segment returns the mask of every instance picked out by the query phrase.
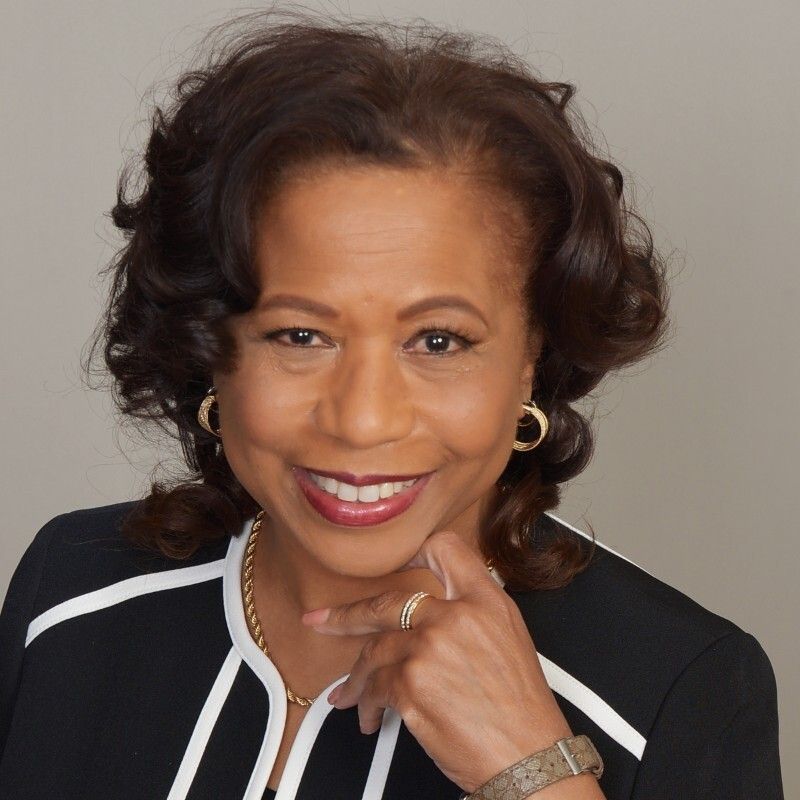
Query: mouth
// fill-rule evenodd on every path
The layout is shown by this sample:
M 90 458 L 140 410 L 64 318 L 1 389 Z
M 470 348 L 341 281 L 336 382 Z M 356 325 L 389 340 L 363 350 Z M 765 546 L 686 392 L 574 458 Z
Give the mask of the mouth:
M 292 471 L 302 492 L 311 506 L 328 521 L 335 524 L 356 527 L 376 525 L 395 517 L 407 510 L 415 501 L 435 472 L 414 476 L 364 476 L 357 478 L 347 473 L 316 472 L 300 466 L 293 466 Z M 347 475 L 353 482 L 338 479 L 333 475 Z

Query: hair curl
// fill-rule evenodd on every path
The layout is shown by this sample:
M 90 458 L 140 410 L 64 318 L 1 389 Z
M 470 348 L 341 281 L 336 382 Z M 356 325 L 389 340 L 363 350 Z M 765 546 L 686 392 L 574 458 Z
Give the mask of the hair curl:
M 647 224 L 625 204 L 621 170 L 598 154 L 581 115 L 570 106 L 575 85 L 541 80 L 524 61 L 491 36 L 437 29 L 432 24 L 320 20 L 296 11 L 271 9 L 241 16 L 212 30 L 207 38 L 233 33 L 201 63 L 181 73 L 166 104 L 155 107 L 143 161 L 144 187 L 130 198 L 132 162 L 121 171 L 111 216 L 126 242 L 102 272 L 113 275 L 107 306 L 94 335 L 90 356 L 101 346 L 117 409 L 129 418 L 154 422 L 178 439 L 190 474 L 169 487 L 156 481 L 124 522 L 123 533 L 132 541 L 173 558 L 186 558 L 204 544 L 234 534 L 260 507 L 236 479 L 214 437 L 199 426 L 196 415 L 214 371 L 226 371 L 235 359 L 235 343 L 225 326 L 226 318 L 252 308 L 260 292 L 251 260 L 253 222 L 258 211 L 295 172 L 311 174 L 326 164 L 371 164 L 405 168 L 433 166 L 460 169 L 502 190 L 523 216 L 508 215 L 507 240 L 522 242 L 522 299 L 530 329 L 534 322 L 545 335 L 532 389 L 538 406 L 548 415 L 549 433 L 535 450 L 513 452 L 498 482 L 503 490 L 481 530 L 481 545 L 511 589 L 547 589 L 565 585 L 592 557 L 572 537 L 537 541 L 536 524 L 543 512 L 558 505 L 561 484 L 585 469 L 593 452 L 592 426 L 571 404 L 588 394 L 609 371 L 634 363 L 662 346 L 667 328 L 665 262 L 655 251 Z

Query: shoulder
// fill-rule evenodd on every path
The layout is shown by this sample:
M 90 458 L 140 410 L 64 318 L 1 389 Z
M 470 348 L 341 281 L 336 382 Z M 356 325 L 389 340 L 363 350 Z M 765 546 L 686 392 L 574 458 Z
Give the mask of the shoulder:
M 221 575 L 227 540 L 202 548 L 191 560 L 178 562 L 155 551 L 137 547 L 122 535 L 121 525 L 127 514 L 140 501 L 127 501 L 98 507 L 73 510 L 53 517 L 33 535 L 16 566 L 8 586 L 0 615 L 0 754 L 9 729 L 26 662 L 31 665 L 29 644 L 33 643 L 47 670 L 62 657 L 75 664 L 75 653 L 94 647 L 103 635 L 118 628 L 118 618 L 92 614 L 114 605 L 116 611 L 124 600 L 143 595 L 154 597 L 157 590 L 200 583 Z M 210 619 L 216 605 L 208 601 L 208 612 L 198 612 L 197 596 L 183 603 L 169 606 L 187 606 L 185 618 Z M 89 627 L 98 619 L 109 628 L 103 634 Z M 91 625 L 78 631 L 75 625 L 86 621 Z M 62 650 L 53 644 L 53 632 L 60 641 Z M 58 623 L 71 622 L 67 628 Z M 48 637 L 39 636 L 46 631 L 50 632 Z M 108 653 L 119 654 L 117 648 Z
M 131 500 L 101 506 L 71 510 L 58 515 L 46 522 L 33 537 L 17 567 L 10 588 L 23 584 L 27 592 L 36 591 L 29 604 L 32 617 L 58 604 L 126 580 L 184 567 L 194 566 L 225 557 L 228 537 L 199 549 L 191 558 L 182 560 L 172 559 L 155 550 L 138 546 L 124 536 L 121 529 L 123 521 L 140 501 Z
M 595 540 L 591 561 L 584 571 L 575 576 L 567 586 L 556 590 L 530 593 L 531 608 L 542 607 L 562 618 L 570 618 L 578 630 L 587 635 L 594 631 L 598 642 L 607 641 L 617 652 L 622 646 L 637 644 L 637 652 L 644 654 L 658 653 L 667 658 L 674 656 L 677 662 L 700 652 L 715 640 L 741 630 L 732 621 L 706 608 L 684 593 L 607 546 L 599 540 Z M 544 514 L 539 522 L 539 534 L 543 537 L 558 535 L 580 540 L 584 547 L 591 547 L 591 536 L 551 514 Z
M 593 600 L 587 609 L 591 621 L 624 637 L 636 636 L 639 641 L 646 640 L 654 646 L 659 643 L 674 650 L 690 652 L 706 646 L 716 639 L 739 630 L 731 620 L 703 606 L 691 597 L 611 548 L 600 540 L 596 540 L 590 565 L 551 600 L 584 605 L 585 600 Z M 590 535 L 554 515 L 546 514 L 544 523 L 560 534 L 582 539 L 586 546 L 591 545 Z
M 702 699 L 698 693 L 723 694 L 730 703 L 746 703 L 755 691 L 774 695 L 774 677 L 770 663 L 757 639 L 723 616 L 719 615 L 598 541 L 588 567 L 563 588 L 550 591 L 510 592 L 528 625 L 544 666 L 549 666 L 554 681 L 561 681 L 566 691 L 600 716 L 624 738 L 629 750 L 639 758 L 665 702 L 689 705 Z M 577 538 L 590 547 L 592 537 L 551 514 L 543 514 L 534 533 L 544 539 L 553 535 Z
M 123 534 L 123 524 L 140 501 L 127 501 L 103 506 L 72 510 L 49 519 L 32 538 L 13 574 L 0 615 L 0 757 L 8 740 L 26 748 L 42 732 L 22 721 L 14 733 L 15 720 L 43 719 L 55 709 L 70 718 L 70 730 L 96 732 L 98 710 L 107 706 L 114 712 L 126 696 L 134 698 L 126 718 L 144 720 L 146 706 L 142 686 L 154 687 L 151 699 L 176 676 L 182 683 L 181 697 L 203 698 L 223 662 L 232 653 L 224 606 L 224 564 L 231 540 L 227 535 L 198 549 L 189 559 L 175 559 L 136 544 Z M 170 712 L 180 713 L 174 697 Z

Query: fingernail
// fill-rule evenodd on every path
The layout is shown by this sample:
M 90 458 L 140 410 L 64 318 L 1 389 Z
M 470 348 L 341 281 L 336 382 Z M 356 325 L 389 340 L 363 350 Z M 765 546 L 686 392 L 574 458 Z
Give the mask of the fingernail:
M 340 692 L 340 687 L 338 686 L 332 690 L 327 697 L 329 704 L 334 705 L 339 696 Z
M 301 619 L 304 624 L 314 625 L 323 623 L 328 619 L 330 612 L 330 608 L 321 608 L 303 614 Z

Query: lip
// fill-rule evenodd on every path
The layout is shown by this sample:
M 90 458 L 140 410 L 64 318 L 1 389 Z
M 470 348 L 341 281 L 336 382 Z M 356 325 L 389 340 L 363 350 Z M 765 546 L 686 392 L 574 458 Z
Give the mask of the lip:
M 385 475 L 371 474 L 360 476 L 360 477 L 348 472 L 335 472 L 303 467 L 298 465 L 299 469 L 313 472 L 318 475 L 335 479 L 356 486 L 362 486 L 379 483 L 390 482 L 399 482 L 419 478 L 429 473 L 423 473 L 403 475 Z
M 365 503 L 344 501 L 326 492 L 316 485 L 305 468 L 294 465 L 292 471 L 304 495 L 312 507 L 329 522 L 350 527 L 359 527 L 376 525 L 395 517 L 407 510 L 415 501 L 434 474 L 433 472 L 425 474 L 413 485 L 389 498 L 385 498 L 372 503 Z

